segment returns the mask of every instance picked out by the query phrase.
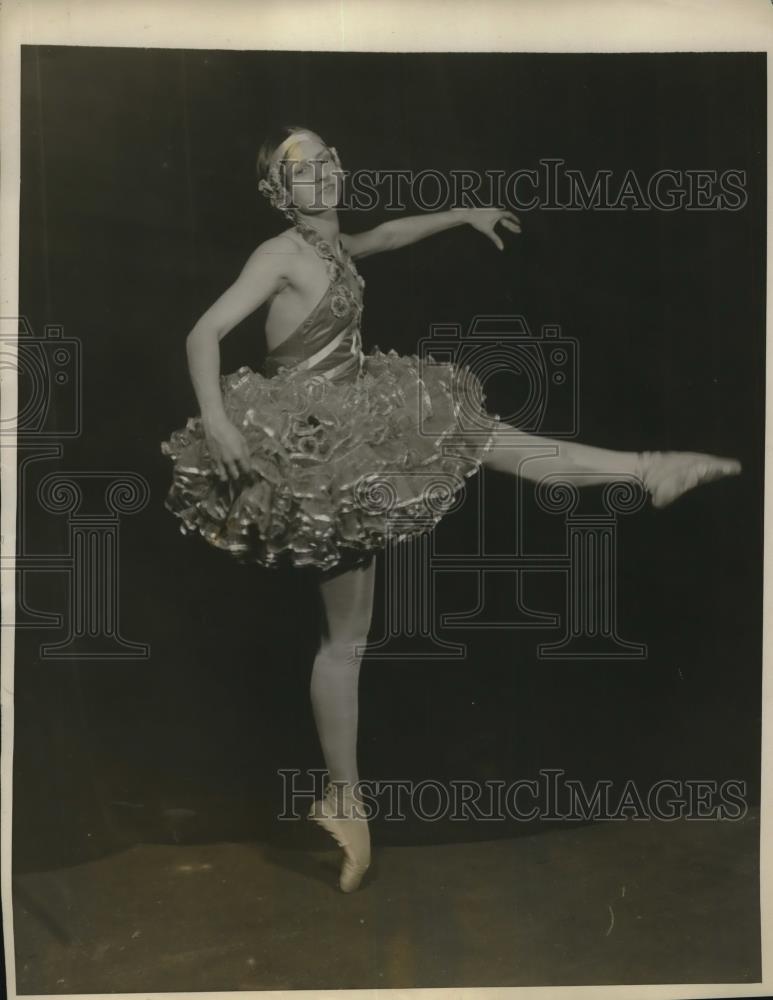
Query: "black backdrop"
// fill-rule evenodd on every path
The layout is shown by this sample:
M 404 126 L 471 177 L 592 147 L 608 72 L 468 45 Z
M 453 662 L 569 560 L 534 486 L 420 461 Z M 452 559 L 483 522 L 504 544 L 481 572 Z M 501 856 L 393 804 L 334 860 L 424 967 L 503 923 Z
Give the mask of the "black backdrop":
M 320 611 L 306 575 L 241 567 L 197 538 L 185 538 L 163 504 L 171 467 L 158 444 L 197 410 L 185 363 L 184 339 L 196 318 L 234 278 L 254 246 L 283 227 L 255 191 L 254 154 L 266 128 L 277 121 L 307 124 L 337 146 L 346 167 L 514 170 L 556 156 L 590 177 L 597 168 L 649 176 L 661 168 L 746 170 L 748 201 L 741 211 L 522 211 L 523 232 L 502 253 L 467 226 L 359 265 L 367 284 L 363 344 L 412 354 L 432 322 L 467 322 L 478 313 L 523 314 L 533 328 L 553 322 L 581 343 L 581 440 L 619 449 L 680 448 L 738 456 L 744 476 L 695 491 L 664 512 L 646 509 L 620 522 L 620 634 L 650 646 L 647 661 L 544 661 L 536 645 L 558 637 L 549 631 L 473 630 L 448 637 L 469 644 L 464 661 L 365 661 L 361 683 L 361 776 L 527 778 L 550 766 L 584 779 L 737 778 L 748 782 L 748 802 L 759 801 L 764 383 L 765 62 L 762 54 L 581 55 L 269 53 L 25 46 L 22 61 L 20 310 L 37 334 L 53 322 L 83 343 L 83 433 L 40 469 L 133 471 L 150 484 L 149 505 L 121 521 L 120 628 L 126 639 L 150 643 L 151 657 L 134 661 L 48 661 L 39 655 L 40 643 L 62 638 L 57 630 L 16 631 L 14 848 L 17 871 L 68 864 L 145 839 L 170 840 L 289 835 L 272 817 L 278 803 L 277 767 L 322 767 L 307 691 Z M 381 843 L 514 834 L 516 825 L 381 825 Z M 63 552 L 64 519 L 42 511 L 32 491 L 23 497 L 28 550 Z M 262 361 L 260 311 L 223 342 L 222 371 Z M 494 541 L 505 545 L 514 515 L 508 477 L 485 472 Z M 66 595 L 60 574 L 38 574 L 27 583 L 27 601 L 40 610 L 63 611 Z M 474 537 L 474 523 L 463 509 L 438 525 L 439 543 Z M 342 212 L 343 231 L 368 228 L 387 216 L 376 209 L 365 215 Z M 560 549 L 564 531 L 558 524 L 536 528 L 535 547 Z M 490 387 L 492 410 L 507 410 L 504 387 Z M 378 589 L 373 634 L 382 635 L 384 594 Z

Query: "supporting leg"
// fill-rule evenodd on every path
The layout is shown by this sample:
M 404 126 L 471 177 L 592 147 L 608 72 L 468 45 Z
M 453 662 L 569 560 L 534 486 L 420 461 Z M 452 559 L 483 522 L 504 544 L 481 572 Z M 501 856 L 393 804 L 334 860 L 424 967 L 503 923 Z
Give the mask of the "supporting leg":
M 325 631 L 313 664 L 310 687 L 312 707 L 326 765 L 332 781 L 355 784 L 359 779 L 356 756 L 358 717 L 358 684 L 363 648 L 367 642 L 371 622 L 375 575 L 375 562 L 365 568 L 354 569 L 319 583 L 325 615 Z
M 361 798 L 357 795 L 355 786 L 359 780 L 357 760 L 358 712 L 358 685 L 361 662 L 371 622 L 375 576 L 375 561 L 366 567 L 349 570 L 319 584 L 325 612 L 326 629 L 313 665 L 310 690 L 313 712 L 330 780 L 323 800 L 314 803 L 308 816 L 332 835 L 345 854 L 338 884 L 343 891 L 350 892 L 358 887 L 370 863 L 370 836 Z

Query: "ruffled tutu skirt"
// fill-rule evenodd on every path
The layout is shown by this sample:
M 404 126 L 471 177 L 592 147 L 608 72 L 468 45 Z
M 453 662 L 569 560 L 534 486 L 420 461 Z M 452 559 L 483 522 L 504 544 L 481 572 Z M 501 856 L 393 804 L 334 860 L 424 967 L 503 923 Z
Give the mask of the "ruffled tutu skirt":
M 364 355 L 360 373 L 352 380 L 338 384 L 319 373 L 285 366 L 269 379 L 245 366 L 220 379 L 226 415 L 247 440 L 251 470 L 224 481 L 218 478 L 200 417 L 192 417 L 160 447 L 173 461 L 173 478 L 164 506 L 181 520 L 182 533 L 199 533 L 209 543 L 232 554 L 239 561 L 273 567 L 284 564 L 328 571 L 338 566 L 364 564 L 379 549 L 432 528 L 455 504 L 467 478 L 477 472 L 500 424 L 500 416 L 486 412 L 481 382 L 468 366 L 375 349 Z

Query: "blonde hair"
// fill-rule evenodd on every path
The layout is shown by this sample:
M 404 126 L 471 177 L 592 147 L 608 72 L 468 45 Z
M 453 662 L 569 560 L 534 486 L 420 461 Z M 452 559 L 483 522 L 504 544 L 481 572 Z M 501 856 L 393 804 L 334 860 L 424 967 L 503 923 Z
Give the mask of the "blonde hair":
M 268 179 L 269 172 L 276 150 L 293 134 L 302 132 L 310 134 L 321 139 L 316 132 L 304 126 L 293 125 L 291 126 L 282 126 L 274 130 L 265 138 L 258 151 L 256 162 L 256 168 L 258 181 Z

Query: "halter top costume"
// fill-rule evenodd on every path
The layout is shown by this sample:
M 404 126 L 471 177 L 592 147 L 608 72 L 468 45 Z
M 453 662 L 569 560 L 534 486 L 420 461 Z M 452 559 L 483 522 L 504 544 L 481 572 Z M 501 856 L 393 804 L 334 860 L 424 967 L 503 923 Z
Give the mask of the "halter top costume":
M 332 382 L 346 382 L 361 373 L 363 360 L 360 320 L 362 313 L 364 280 L 358 273 L 350 257 L 341 245 L 341 257 L 337 256 L 331 245 L 308 226 L 295 227 L 326 261 L 329 281 L 326 291 L 313 309 L 292 333 L 267 354 L 264 365 L 265 374 L 270 377 L 278 373 L 282 367 L 323 374 Z
M 295 330 L 266 355 L 262 373 L 245 366 L 219 378 L 227 418 L 242 432 L 250 454 L 250 471 L 221 481 L 208 448 L 201 416 L 191 417 L 160 446 L 173 461 L 172 482 L 163 505 L 179 519 L 182 534 L 199 534 L 210 544 L 228 552 L 239 561 L 274 567 L 285 564 L 328 572 L 368 562 L 379 549 L 431 529 L 455 505 L 468 477 L 479 471 L 484 454 L 491 448 L 501 418 L 486 411 L 481 382 L 467 365 L 378 349 L 363 352 L 361 333 L 364 282 L 342 245 L 338 252 L 311 227 L 297 221 L 295 229 L 326 263 L 329 284 L 321 298 Z

